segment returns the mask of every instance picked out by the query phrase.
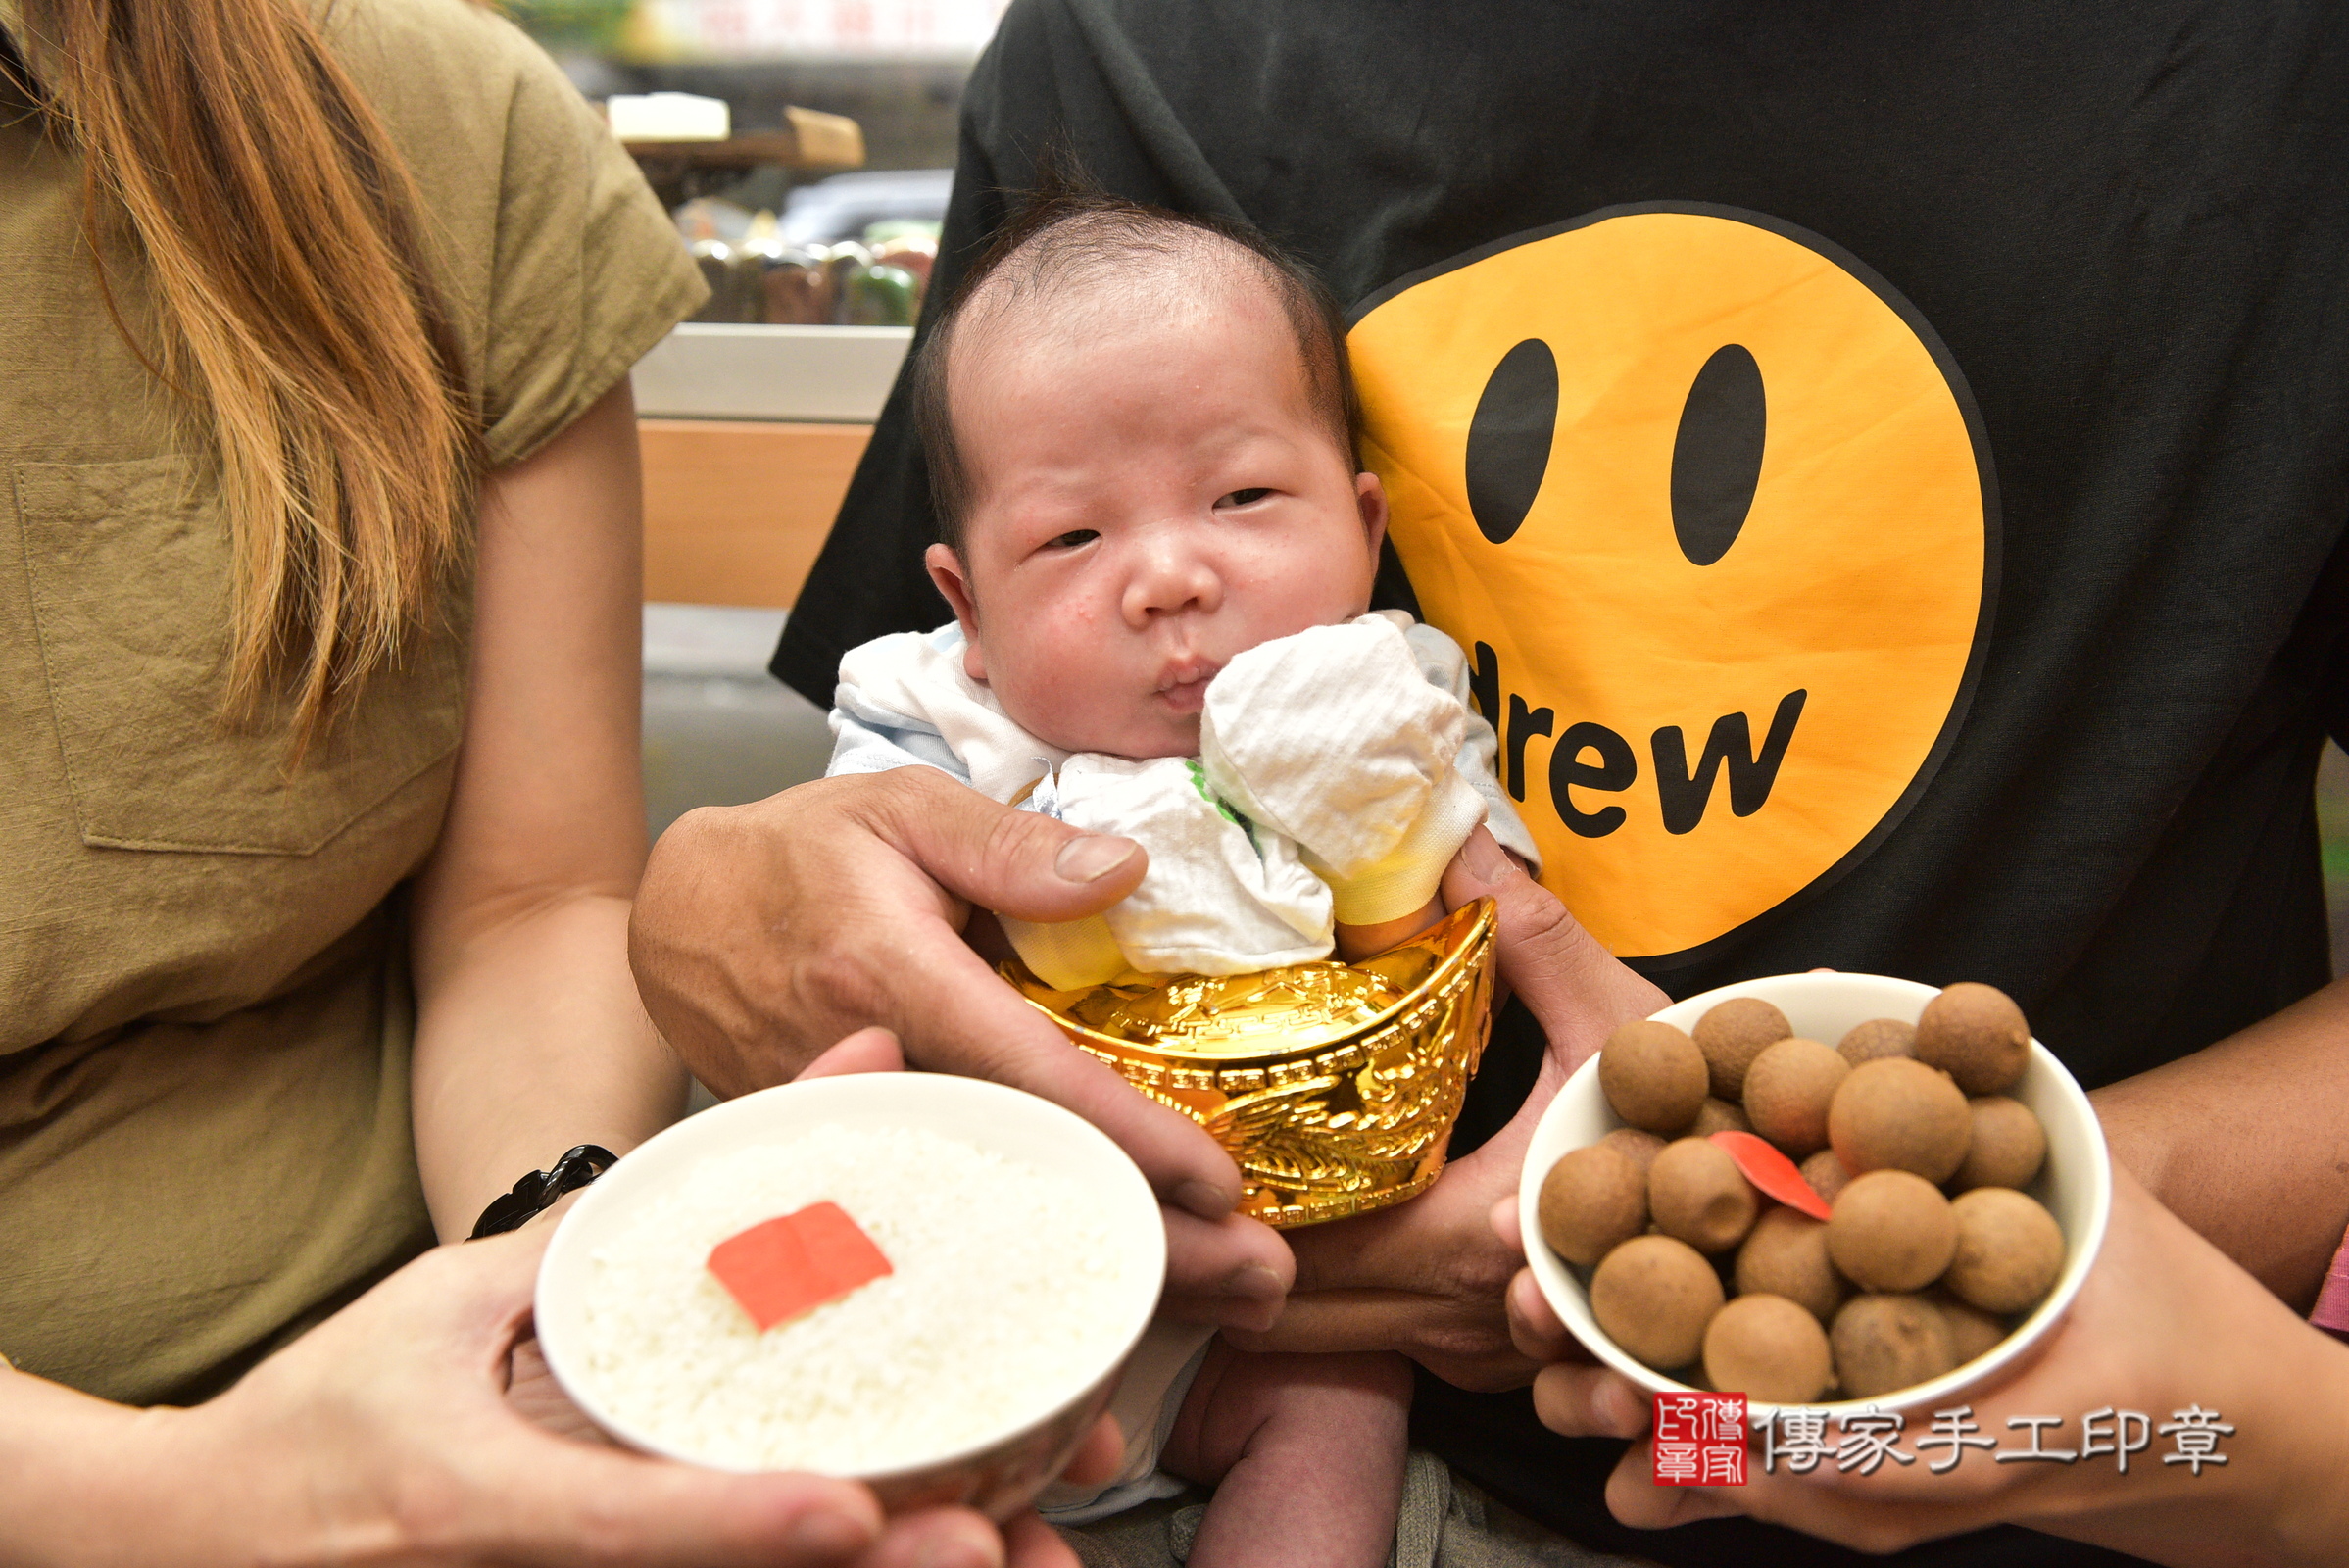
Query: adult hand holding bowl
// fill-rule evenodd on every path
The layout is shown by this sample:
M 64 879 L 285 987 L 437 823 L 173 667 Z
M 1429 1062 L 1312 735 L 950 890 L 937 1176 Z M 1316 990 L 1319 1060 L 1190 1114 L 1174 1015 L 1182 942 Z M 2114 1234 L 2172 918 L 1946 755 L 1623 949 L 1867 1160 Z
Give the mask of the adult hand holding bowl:
M 2078 1451 L 2083 1413 L 2129 1409 L 2169 1424 L 2173 1412 L 2200 1408 L 2235 1430 L 2223 1437 L 2224 1466 L 2161 1462 L 2173 1440 L 2158 1436 L 2123 1469 L 2112 1452 L 2082 1455 L 2074 1463 L 1993 1463 L 1977 1453 L 1940 1472 L 1925 1461 L 1845 1471 L 1827 1461 L 1802 1474 L 1750 1462 L 1743 1487 L 1655 1486 L 1650 1444 L 1636 1441 L 1617 1465 L 1605 1492 L 1611 1512 L 1632 1527 L 1659 1529 L 1742 1514 L 1877 1553 L 1997 1524 L 2016 1524 L 2169 1564 L 2333 1565 L 2349 1557 L 2349 1501 L 2341 1491 L 2342 1412 L 2349 1409 L 2349 1350 L 2310 1325 L 2152 1198 L 2125 1168 L 2117 1168 L 2108 1235 L 2069 1313 L 2031 1356 L 2009 1365 L 2005 1380 L 1964 1396 L 1980 1431 L 2019 1449 L 2029 1433 L 2006 1424 L 2064 1414 L 2066 1430 L 2048 1432 L 2047 1446 Z M 1648 1424 L 1647 1396 L 1612 1368 L 1591 1362 L 1545 1305 L 1529 1272 L 1518 1276 L 1510 1306 L 1519 1347 L 1547 1363 L 1534 1391 L 1543 1424 L 1567 1434 L 1640 1439 Z
M 2045 1132 L 2046 1159 L 2025 1192 L 2044 1207 L 2062 1233 L 2063 1259 L 2051 1288 L 2033 1301 L 2022 1322 L 1981 1353 L 1949 1354 L 1940 1309 L 1916 1294 L 1950 1265 L 1948 1247 L 1919 1272 L 1903 1261 L 1881 1277 L 1861 1280 L 1876 1293 L 1839 1307 L 1836 1299 L 1801 1303 L 1822 1317 L 1835 1316 L 1838 1368 L 1847 1386 L 1859 1383 L 1847 1342 L 1863 1331 L 1868 1317 L 1901 1318 L 1892 1328 L 1906 1332 L 1906 1314 L 1943 1343 L 1937 1351 L 1918 1357 L 1922 1375 L 1874 1380 L 1858 1390 L 1866 1396 L 1826 1403 L 1797 1394 L 1785 1396 L 1835 1419 L 1869 1403 L 1884 1411 L 1932 1410 L 1951 1404 L 1968 1389 L 1994 1379 L 2050 1334 L 2082 1285 L 2100 1244 L 2111 1200 L 2110 1163 L 2093 1114 L 2076 1083 L 2044 1048 L 2032 1041 L 2021 1060 L 2021 1076 L 2004 1092 L 2031 1111 Z M 1688 1391 L 1694 1385 L 1675 1375 L 1714 1325 L 1704 1321 L 1721 1302 L 1722 1289 L 1697 1253 L 1720 1252 L 1740 1242 L 1755 1224 L 1756 1197 L 1723 1154 L 1692 1139 L 1674 1147 L 1676 1166 L 1703 1157 L 1724 1167 L 1723 1200 L 1727 1230 L 1710 1243 L 1702 1235 L 1685 1235 L 1692 1221 L 1657 1210 L 1656 1220 L 1673 1237 L 1636 1237 L 1626 1248 L 1655 1252 L 1658 1267 L 1686 1263 L 1690 1285 L 1710 1299 L 1694 1303 L 1691 1335 L 1674 1335 L 1669 1348 L 1643 1343 L 1644 1359 L 1603 1329 L 1592 1305 L 1592 1274 L 1577 1270 L 1541 1239 L 1540 1209 L 1543 1181 L 1566 1152 L 1596 1144 L 1625 1124 L 1600 1087 L 1601 1059 L 1585 1064 L 1548 1109 L 1531 1142 L 1521 1183 L 1516 1228 L 1524 1239 L 1538 1302 L 1517 1289 L 1517 1315 L 1522 1323 L 1553 1316 L 1595 1356 L 1644 1395 Z M 1748 982 L 1690 999 L 1657 1013 L 1654 1021 L 1689 1033 L 1719 1004 L 1741 998 L 1740 1007 L 1770 1014 L 1773 1029 L 1782 1022 L 1797 1041 L 1840 1041 L 1857 1026 L 1876 1018 L 1913 1025 L 1938 994 L 1933 988 L 1881 977 L 1815 972 Z M 1843 1212 L 1869 1198 L 1914 1199 L 1941 1226 L 1954 1223 L 1933 1183 L 1957 1176 L 1958 1156 L 1966 1152 L 1966 1102 L 1953 1086 L 1942 1082 L 1941 1091 L 1957 1108 L 1959 1144 L 1925 1175 L 1896 1171 L 1865 1177 L 1866 1189 L 1857 1183 L 1826 1235 L 1831 1247 L 1852 1219 Z M 1737 1090 L 1737 1083 L 1725 1085 L 1715 1063 L 1702 1062 L 1686 1096 L 1692 1116 L 1708 1088 Z M 2009 1205 L 2030 1210 L 2021 1199 L 1962 1197 L 1964 1207 Z M 1826 1382 L 1825 1337 L 1813 1330 L 1822 1365 L 1806 1386 L 1817 1390 Z M 1837 1251 L 1838 1270 L 1830 1283 L 1846 1292 L 1850 1259 Z M 1756 1421 L 1768 1420 L 1776 1409 L 1769 1399 L 1749 1400 Z M 1862 1072 L 1896 1078 L 1900 1072 L 1871 1061 Z M 1830 1060 L 1835 1079 L 1850 1070 L 1842 1060 Z M 1616 1395 L 1617 1417 L 1636 1420 Z M 1746 1092 L 1747 1109 L 1763 1109 L 1752 1091 Z M 1904 1067 L 1908 1073 L 1937 1079 L 1928 1068 Z M 1814 1045 L 1808 1053 L 1834 1059 L 1835 1054 Z M 1704 1081 L 1707 1066 L 1716 1066 L 1710 1085 Z M 1790 1218 L 1787 1229 L 1810 1225 Z M 1824 1144 L 1824 1127 L 1814 1132 Z
M 64 1499 L 53 1521 L 19 1507 L 11 1561 L 76 1562 L 115 1542 L 118 1559 L 161 1567 L 264 1559 L 286 1564 L 347 1563 L 356 1548 L 379 1561 L 430 1565 L 606 1563 L 612 1568 L 845 1568 L 924 1563 L 946 1568 L 1078 1568 L 1072 1551 L 1032 1514 L 999 1527 L 971 1510 L 937 1508 L 886 1517 L 867 1488 L 809 1475 L 731 1475 L 625 1451 L 594 1440 L 537 1364 L 531 1333 L 532 1285 L 554 1227 L 544 1223 L 476 1243 L 435 1247 L 246 1373 L 227 1391 L 197 1405 L 137 1410 L 106 1403 L 25 1372 L 0 1371 L 3 1491 L 11 1500 Z M 827 1053 L 826 1069 L 869 1071 L 897 1065 L 894 1042 L 868 1030 Z M 1087 1446 L 1088 1480 L 1104 1480 L 1118 1457 L 1113 1430 Z
M 1167 1206 L 1169 1312 L 1201 1322 L 1263 1329 L 1278 1315 L 1294 1269 L 1288 1249 L 1271 1229 L 1238 1214 L 1239 1173 L 1212 1137 L 1185 1115 L 1136 1095 L 1114 1071 L 1070 1046 L 1060 1032 L 1001 982 L 971 941 L 996 925 L 974 907 L 1033 921 L 1066 921 L 1101 911 L 1139 885 L 1148 859 L 1130 840 L 1089 836 L 1038 813 L 1005 808 L 929 767 L 814 780 L 742 808 L 704 808 L 682 817 L 655 845 L 631 913 L 630 961 L 650 1016 L 701 1080 L 728 1098 L 791 1079 L 825 1046 L 865 1023 L 889 1026 L 916 1067 L 1006 1082 L 1063 1104 L 1110 1134 L 1144 1170 Z
M 942 1076 L 883 1073 L 798 1082 L 726 1102 L 647 1142 L 591 1188 L 558 1230 L 541 1270 L 536 1312 L 548 1365 L 566 1393 L 603 1429 L 629 1446 L 725 1470 L 807 1469 L 866 1483 L 893 1512 L 958 1503 L 1005 1520 L 1068 1464 L 1098 1420 L 1124 1357 L 1150 1317 L 1163 1277 L 1164 1238 L 1147 1182 L 1104 1134 L 1046 1102 L 998 1085 Z M 882 1274 L 764 1328 L 704 1265 L 718 1245 L 834 1200 L 887 1255 Z

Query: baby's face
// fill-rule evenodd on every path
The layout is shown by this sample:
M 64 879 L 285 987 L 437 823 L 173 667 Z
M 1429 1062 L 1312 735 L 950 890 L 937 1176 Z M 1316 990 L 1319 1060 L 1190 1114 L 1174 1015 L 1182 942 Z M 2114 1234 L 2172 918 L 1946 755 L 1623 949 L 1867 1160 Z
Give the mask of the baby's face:
M 1145 322 L 1113 311 L 1014 342 L 1011 328 L 955 354 L 949 380 L 957 440 L 974 488 L 961 556 L 934 545 L 927 564 L 970 638 L 966 665 L 1022 727 L 1057 748 L 1146 758 L 1196 754 L 1204 687 L 1232 657 L 1266 641 L 1348 618 L 1366 610 L 1387 514 L 1377 478 L 1360 473 L 1310 406 L 1295 335 L 1265 290 L 1233 288 L 1221 299 Z

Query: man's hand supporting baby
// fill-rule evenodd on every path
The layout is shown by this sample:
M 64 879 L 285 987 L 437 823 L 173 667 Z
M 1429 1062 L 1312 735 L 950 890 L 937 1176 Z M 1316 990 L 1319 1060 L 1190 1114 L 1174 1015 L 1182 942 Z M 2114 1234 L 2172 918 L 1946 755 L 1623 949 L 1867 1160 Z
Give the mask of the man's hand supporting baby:
M 1129 840 L 1084 834 L 1050 818 L 1002 807 L 930 767 L 814 781 L 747 807 L 701 808 L 678 821 L 656 846 L 635 905 L 630 947 L 639 987 L 651 1018 L 701 1080 L 723 1097 L 788 1081 L 836 1039 L 872 1023 L 893 1029 L 913 1065 L 1002 1081 L 1056 1101 L 1108 1132 L 1142 1167 L 1164 1202 L 1170 1249 L 1169 1307 L 1230 1327 L 1264 1328 L 1276 1318 L 1295 1266 L 1278 1234 L 1235 1213 L 1241 1180 L 1227 1153 L 1198 1124 L 1136 1094 L 1108 1067 L 1084 1054 L 999 979 L 962 937 L 973 905 L 1035 921 L 1066 921 L 1096 913 L 1132 892 L 1147 871 L 1147 855 Z
M 1510 1347 L 1501 1299 L 1517 1264 L 1488 1223 L 1493 1204 L 1513 1198 L 1525 1140 L 1558 1085 L 1619 1023 L 1662 1006 L 1664 995 L 1612 957 L 1480 828 L 1444 878 L 1447 907 L 1490 894 L 1499 905 L 1499 973 L 1544 1027 L 1550 1050 L 1535 1089 L 1512 1123 L 1410 1204 L 1295 1233 L 1288 1239 L 1236 1214 L 1238 1171 L 1197 1124 L 1137 1095 L 1108 1068 L 1084 1055 L 997 978 L 962 936 L 973 904 L 1043 921 L 1097 913 L 1137 886 L 1148 863 L 1139 848 L 999 806 L 929 767 L 813 782 L 747 807 L 696 810 L 657 846 L 636 904 L 630 950 L 648 1011 L 699 1078 L 726 1096 L 787 1080 L 840 1035 L 878 1021 L 897 1032 L 915 1065 L 993 1078 L 1043 1094 L 1103 1127 L 1135 1157 L 1168 1205 L 1172 1298 L 1189 1314 L 1235 1329 L 1249 1347 L 1306 1350 L 1398 1349 L 1462 1387 L 1507 1387 L 1529 1381 L 1537 1365 Z M 1302 1289 L 1281 1308 L 1293 1277 Z
M 1535 1088 L 1510 1123 L 1476 1152 L 1451 1164 L 1429 1192 L 1395 1208 L 1289 1233 L 1297 1261 L 1296 1289 L 1278 1322 L 1267 1332 L 1231 1334 L 1245 1348 L 1317 1351 L 1397 1349 L 1458 1387 L 1505 1389 L 1529 1382 L 1540 1365 L 1513 1348 L 1501 1302 L 1519 1258 L 1497 1240 L 1489 1217 L 1496 1202 L 1515 1203 L 1523 1152 L 1537 1119 L 1568 1076 L 1622 1022 L 1653 1012 L 1668 1000 L 1658 989 L 1617 961 L 1482 828 L 1477 829 L 1445 873 L 1442 896 L 1448 908 L 1491 895 L 1498 906 L 1497 953 L 1501 984 L 1523 1000 L 1544 1030 L 1549 1047 Z

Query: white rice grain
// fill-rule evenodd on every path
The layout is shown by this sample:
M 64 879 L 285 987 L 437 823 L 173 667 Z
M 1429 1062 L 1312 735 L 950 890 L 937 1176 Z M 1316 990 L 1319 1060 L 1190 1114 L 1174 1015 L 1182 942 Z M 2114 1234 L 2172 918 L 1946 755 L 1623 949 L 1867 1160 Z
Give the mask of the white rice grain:
M 835 1127 L 713 1158 L 637 1213 L 592 1252 L 592 1284 L 584 1305 L 585 1373 L 613 1415 L 663 1446 L 719 1467 L 869 1474 L 926 1463 L 1039 1421 L 1081 1391 L 1118 1350 L 1128 1295 L 1103 1218 L 1076 1183 L 923 1130 L 864 1131 Z M 754 1225 L 827 1199 L 846 1210 L 888 1256 L 895 1272 L 761 1335 L 705 1265 L 712 1247 Z

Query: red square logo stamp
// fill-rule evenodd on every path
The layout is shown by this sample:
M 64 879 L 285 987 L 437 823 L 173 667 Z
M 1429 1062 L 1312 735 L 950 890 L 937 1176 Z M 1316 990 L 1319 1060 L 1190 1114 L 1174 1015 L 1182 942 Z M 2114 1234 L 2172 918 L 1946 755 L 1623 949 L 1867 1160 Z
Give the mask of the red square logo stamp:
M 1747 1407 L 1744 1394 L 1688 1393 L 1653 1395 L 1652 1481 L 1665 1486 L 1741 1486 L 1745 1484 Z

